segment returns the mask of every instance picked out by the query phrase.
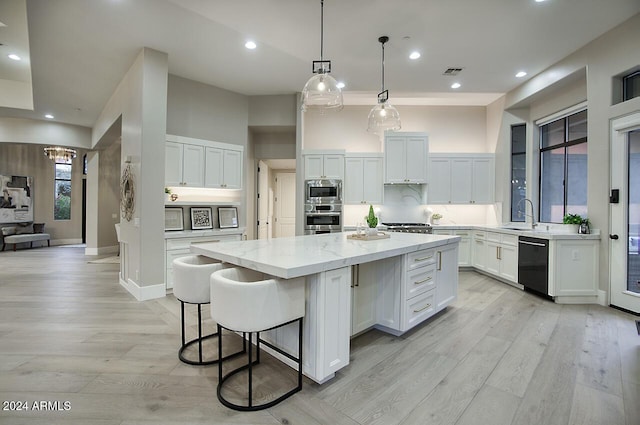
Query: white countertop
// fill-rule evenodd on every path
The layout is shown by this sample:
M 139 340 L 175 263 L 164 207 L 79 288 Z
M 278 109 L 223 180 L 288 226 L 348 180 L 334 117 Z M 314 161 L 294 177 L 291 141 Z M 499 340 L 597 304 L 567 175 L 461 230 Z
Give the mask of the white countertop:
M 326 234 L 301 236 L 263 240 L 233 241 L 222 243 L 200 243 L 191 245 L 191 251 L 196 254 L 207 256 L 282 278 L 293 278 L 396 256 L 419 250 L 460 242 L 460 236 L 415 234 L 403 233 L 390 233 L 390 239 L 363 241 L 347 239 L 347 235 L 353 232 L 344 232 Z
M 552 229 L 546 230 L 546 225 L 542 224 L 532 230 L 523 226 L 519 228 L 519 225 L 454 225 L 447 224 L 443 225 L 433 225 L 433 230 L 480 230 L 503 233 L 551 240 L 561 239 L 574 240 L 600 240 L 600 232 L 597 228 L 589 234 L 581 234 L 564 232 Z

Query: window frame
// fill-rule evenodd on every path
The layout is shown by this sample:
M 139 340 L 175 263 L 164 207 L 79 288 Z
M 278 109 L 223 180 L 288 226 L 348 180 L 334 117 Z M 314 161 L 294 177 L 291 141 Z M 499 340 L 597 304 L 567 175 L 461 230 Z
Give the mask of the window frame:
M 583 112 L 587 114 L 586 122 L 588 126 L 588 108 L 586 107 L 579 109 L 572 108 L 564 114 L 559 116 L 554 116 L 554 119 L 544 121 L 540 120 L 536 123 L 538 127 L 538 137 L 539 141 L 538 148 L 538 219 L 542 222 L 543 192 L 542 194 L 543 182 L 543 153 L 562 148 L 563 150 L 563 178 L 562 182 L 563 190 L 563 218 L 567 213 L 568 189 L 566 184 L 568 173 L 568 162 L 567 149 L 573 146 L 588 143 L 588 134 L 584 137 L 568 141 L 570 128 L 569 123 L 569 119 L 574 116 Z M 556 123 L 559 121 L 564 121 L 564 135 L 563 142 L 543 147 L 543 127 Z
M 54 161 L 54 194 L 53 213 L 53 217 L 54 221 L 67 221 L 71 220 L 71 198 L 72 188 L 73 170 L 73 166 L 71 162 L 59 161 Z M 57 203 L 56 196 L 57 192 L 58 182 L 69 182 L 69 218 L 56 218 L 56 212 Z M 59 165 L 70 166 L 69 175 L 70 177 L 67 179 L 62 179 L 57 177 L 57 169 Z
M 630 73 L 622 77 L 622 102 L 627 101 L 635 98 L 640 96 L 640 95 L 634 96 L 628 96 L 628 86 L 629 82 L 633 80 L 634 83 L 640 85 L 640 69 Z
M 518 217 L 514 215 L 513 189 L 514 179 L 514 156 L 523 156 L 525 160 L 525 166 L 524 170 L 525 176 L 525 180 L 524 184 L 525 188 L 525 195 L 523 199 L 527 198 L 526 197 L 526 171 L 527 167 L 526 160 L 526 123 L 520 123 L 511 125 L 510 134 L 511 137 L 510 142 L 510 148 L 511 152 L 510 159 L 510 168 L 511 172 L 510 177 L 511 186 L 510 199 L 510 218 L 511 222 L 526 222 L 526 215 L 522 215 L 522 217 Z M 514 153 L 514 129 L 524 127 L 525 147 L 524 151 L 520 152 Z

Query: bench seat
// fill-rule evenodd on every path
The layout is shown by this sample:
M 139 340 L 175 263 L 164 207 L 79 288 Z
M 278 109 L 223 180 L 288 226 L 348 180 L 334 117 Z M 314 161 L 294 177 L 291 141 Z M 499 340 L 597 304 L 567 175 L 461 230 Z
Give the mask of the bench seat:
M 30 247 L 33 247 L 33 241 L 47 241 L 47 246 L 50 246 L 50 235 L 47 233 L 25 233 L 21 234 L 17 234 L 5 235 L 3 241 L 3 245 L 2 250 L 3 252 L 8 244 L 13 244 L 13 250 L 16 251 L 17 244 L 21 243 L 30 242 Z

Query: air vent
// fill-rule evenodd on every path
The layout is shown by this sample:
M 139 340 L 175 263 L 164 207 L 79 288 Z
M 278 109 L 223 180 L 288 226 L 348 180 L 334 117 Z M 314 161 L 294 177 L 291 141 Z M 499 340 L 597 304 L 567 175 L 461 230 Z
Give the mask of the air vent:
M 455 76 L 459 74 L 462 70 L 464 68 L 447 68 L 443 73 L 443 75 L 448 76 Z

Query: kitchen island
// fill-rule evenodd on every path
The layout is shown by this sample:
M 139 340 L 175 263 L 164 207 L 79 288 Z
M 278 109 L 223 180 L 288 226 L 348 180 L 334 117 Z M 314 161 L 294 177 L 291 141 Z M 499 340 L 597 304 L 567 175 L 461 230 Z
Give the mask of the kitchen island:
M 325 382 L 333 377 L 336 371 L 349 364 L 349 337 L 372 327 L 397 335 L 402 334 L 448 306 L 457 296 L 458 274 L 457 260 L 460 237 L 439 235 L 391 233 L 390 238 L 367 241 L 348 239 L 346 232 L 275 239 L 192 244 L 191 251 L 196 254 L 203 255 L 285 279 L 305 277 L 306 287 L 306 309 L 303 348 L 304 357 L 303 370 L 306 376 L 319 383 Z M 297 332 L 294 326 L 273 330 L 268 337 L 274 344 L 297 356 Z

